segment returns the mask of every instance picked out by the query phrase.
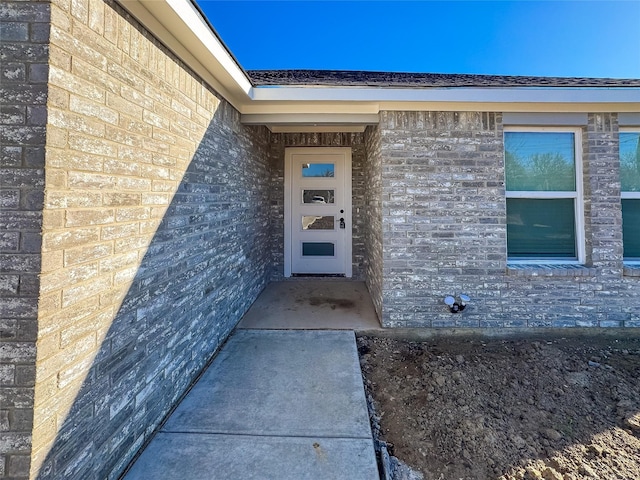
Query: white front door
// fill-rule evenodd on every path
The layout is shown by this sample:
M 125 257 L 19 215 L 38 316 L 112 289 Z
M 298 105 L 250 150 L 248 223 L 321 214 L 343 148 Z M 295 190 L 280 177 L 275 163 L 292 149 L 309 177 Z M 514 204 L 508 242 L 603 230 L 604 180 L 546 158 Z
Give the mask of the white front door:
M 285 277 L 295 274 L 336 274 L 351 277 L 352 273 L 351 178 L 351 148 L 323 148 L 288 148 L 285 152 Z

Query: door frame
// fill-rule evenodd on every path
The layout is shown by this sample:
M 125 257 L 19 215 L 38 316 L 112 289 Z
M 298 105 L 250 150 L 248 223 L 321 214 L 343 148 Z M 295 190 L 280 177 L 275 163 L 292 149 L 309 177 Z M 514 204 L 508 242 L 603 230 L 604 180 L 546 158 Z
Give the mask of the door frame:
M 343 207 L 347 221 L 345 244 L 344 273 L 345 277 L 351 278 L 353 269 L 352 249 L 353 229 L 352 200 L 352 151 L 350 147 L 290 147 L 285 149 L 284 190 L 284 277 L 292 277 L 292 233 L 292 221 L 292 199 L 293 174 L 292 167 L 292 156 L 296 154 L 319 155 L 342 155 L 344 163 L 344 182 L 342 186 L 344 194 L 345 202 Z

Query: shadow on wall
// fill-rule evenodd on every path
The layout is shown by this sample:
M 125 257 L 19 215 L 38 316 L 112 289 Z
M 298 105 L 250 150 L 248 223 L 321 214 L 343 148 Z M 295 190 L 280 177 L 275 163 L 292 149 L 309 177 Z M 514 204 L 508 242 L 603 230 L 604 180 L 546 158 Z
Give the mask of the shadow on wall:
M 73 308 L 76 316 L 59 341 L 67 345 L 58 355 L 42 360 L 40 375 L 54 382 L 52 389 L 36 401 L 35 436 L 41 424 L 58 421 L 54 440 L 34 451 L 31 476 L 40 479 L 109 479 L 117 477 L 212 356 L 265 286 L 270 275 L 269 226 L 269 192 L 268 133 L 264 128 L 240 126 L 238 112 L 222 101 L 184 173 L 163 216 L 158 214 L 159 225 L 146 236 L 135 233 L 150 223 L 141 207 L 118 206 L 115 221 L 101 227 L 101 240 L 107 230 L 114 235 L 112 255 L 99 260 L 101 271 L 111 268 L 111 286 L 96 296 L 76 289 L 78 295 L 89 296 Z M 124 203 L 137 195 L 115 191 L 113 198 Z M 62 310 L 57 314 L 68 319 L 70 314 Z M 137 215 L 142 217 L 125 219 L 126 214 Z M 96 334 L 99 348 L 94 357 Z

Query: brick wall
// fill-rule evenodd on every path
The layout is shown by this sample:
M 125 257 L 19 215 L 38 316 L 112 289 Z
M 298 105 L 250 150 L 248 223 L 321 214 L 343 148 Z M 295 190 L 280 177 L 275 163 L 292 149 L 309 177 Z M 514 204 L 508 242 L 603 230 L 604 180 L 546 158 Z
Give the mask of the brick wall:
M 282 133 L 271 135 L 270 157 L 271 161 L 271 202 L 272 228 L 273 233 L 271 246 L 272 254 L 272 280 L 280 280 L 284 276 L 284 170 L 285 148 L 290 147 L 350 147 L 352 151 L 352 200 L 353 212 L 352 249 L 353 279 L 364 279 L 365 244 L 364 235 L 366 227 L 365 223 L 364 202 L 366 183 L 365 171 L 367 159 L 364 144 L 364 137 L 362 133 Z
M 35 347 L 37 324 L 38 275 L 41 261 L 40 253 L 42 218 L 41 212 L 44 186 L 44 151 L 45 139 L 49 21 L 50 10 L 47 2 L 9 2 L 0 3 L 0 36 L 2 43 L 0 70 L 0 222 L 0 343 L 0 478 L 24 479 L 28 477 L 30 462 L 33 400 L 35 375 Z
M 364 171 L 365 187 L 363 232 L 365 257 L 363 268 L 366 283 L 379 319 L 383 314 L 383 229 L 390 229 L 391 225 L 383 226 L 382 219 L 382 159 L 380 129 L 376 127 L 368 127 L 365 133 L 366 159 Z
M 132 20 L 115 2 L 99 0 L 55 0 L 52 4 L 46 167 L 46 192 L 43 215 L 42 261 L 31 477 L 43 479 L 115 479 L 220 345 L 269 280 L 270 206 L 263 200 L 270 196 L 267 129 L 241 126 L 238 113 Z
M 507 267 L 506 250 L 506 213 L 504 195 L 504 169 L 501 115 L 494 113 L 452 112 L 383 112 L 381 119 L 383 258 L 384 279 L 383 294 L 383 325 L 390 327 L 640 327 L 640 316 L 633 305 L 640 294 L 639 278 L 623 274 L 622 261 L 617 117 L 612 114 L 590 114 L 583 135 L 583 147 L 587 265 L 573 268 L 527 267 L 523 268 Z M 444 295 L 467 292 L 474 302 L 463 314 L 450 314 L 443 303 Z

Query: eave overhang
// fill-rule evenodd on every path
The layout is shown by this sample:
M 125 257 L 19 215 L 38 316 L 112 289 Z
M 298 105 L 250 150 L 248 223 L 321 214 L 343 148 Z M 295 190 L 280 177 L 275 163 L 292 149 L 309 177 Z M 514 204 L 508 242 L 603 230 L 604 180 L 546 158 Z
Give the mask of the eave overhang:
M 401 88 L 357 86 L 281 85 L 257 86 L 252 84 L 251 80 L 191 0 L 118 0 L 122 5 L 154 35 L 240 112 L 242 122 L 249 125 L 266 125 L 273 131 L 361 131 L 368 125 L 377 124 L 380 111 L 391 110 L 418 111 L 575 112 L 640 112 L 640 88 L 632 87 L 412 87 Z

